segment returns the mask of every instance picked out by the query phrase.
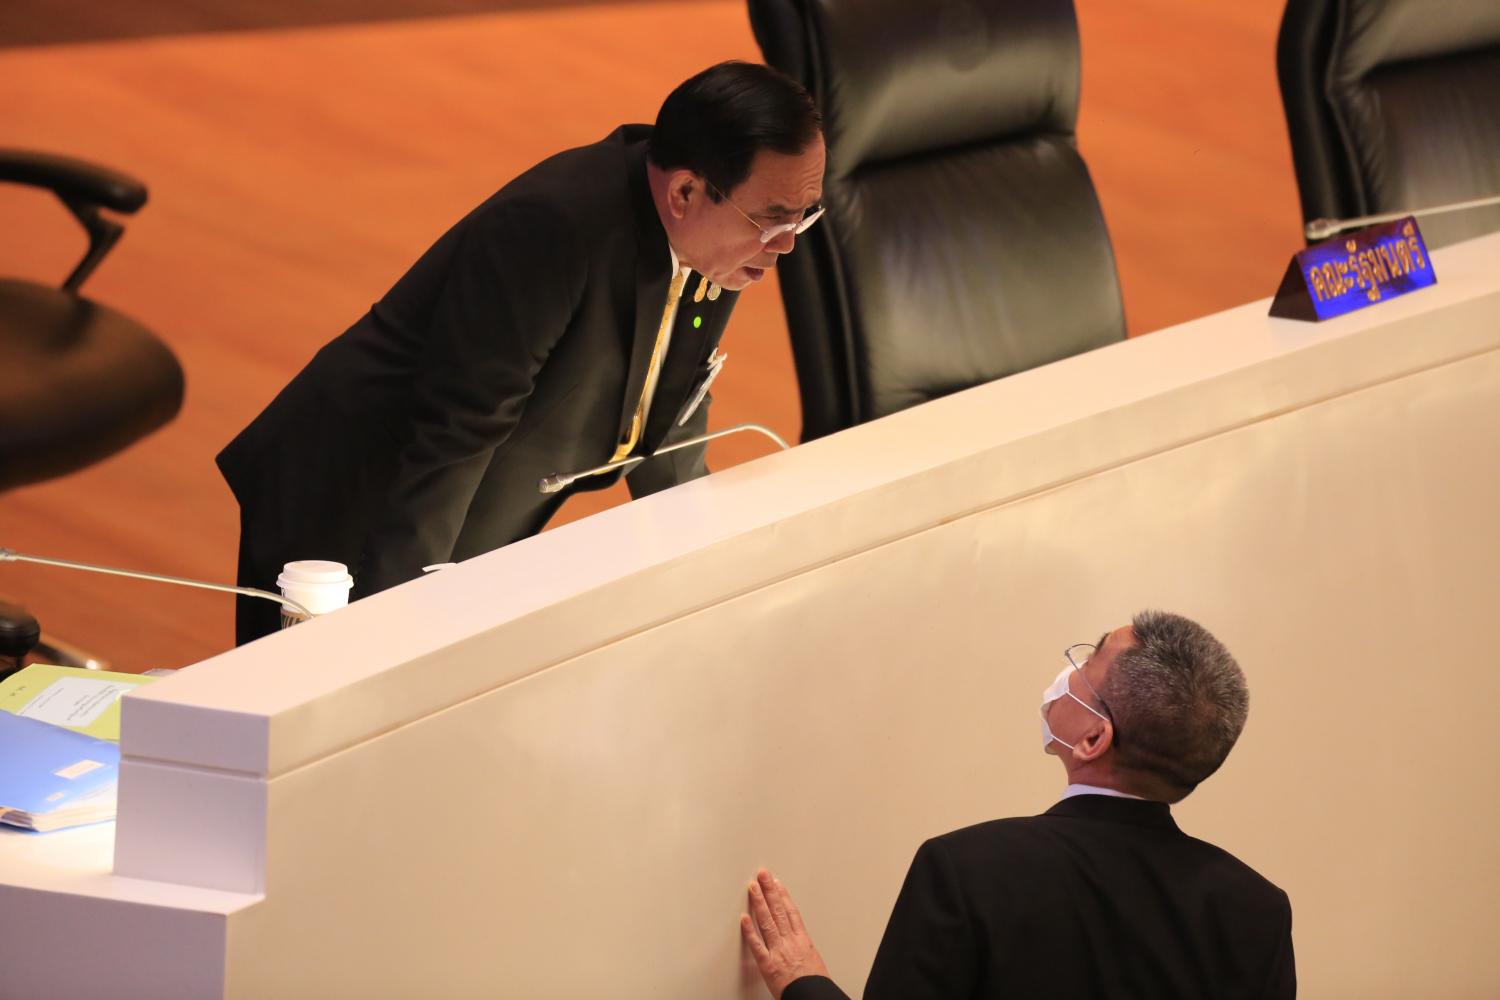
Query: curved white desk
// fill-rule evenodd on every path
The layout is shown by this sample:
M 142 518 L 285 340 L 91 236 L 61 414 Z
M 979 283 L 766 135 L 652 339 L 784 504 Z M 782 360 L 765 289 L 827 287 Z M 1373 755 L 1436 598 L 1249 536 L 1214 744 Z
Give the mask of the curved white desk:
M 1225 769 L 1176 810 L 1184 827 L 1233 851 L 1292 893 L 1301 981 L 1310 995 L 1451 995 L 1500 991 L 1500 960 L 1486 939 L 1500 918 L 1491 831 L 1496 810 L 1482 786 L 1500 754 L 1488 738 L 1500 674 L 1484 657 L 1500 587 L 1500 235 L 1435 252 L 1439 286 L 1318 326 L 1268 319 L 1263 301 L 981 387 L 705 479 L 498 551 L 191 668 L 126 698 L 119 824 L 45 836 L 0 835 L 0 997 L 730 997 L 762 995 L 744 968 L 736 927 L 744 879 L 767 862 L 795 889 L 825 956 L 846 989 L 858 990 L 909 858 L 922 838 L 965 823 L 1048 807 L 1062 784 L 1060 768 L 1038 752 L 1034 707 L 1063 649 L 1156 604 L 1199 617 L 1238 653 L 1253 686 L 1250 727 Z

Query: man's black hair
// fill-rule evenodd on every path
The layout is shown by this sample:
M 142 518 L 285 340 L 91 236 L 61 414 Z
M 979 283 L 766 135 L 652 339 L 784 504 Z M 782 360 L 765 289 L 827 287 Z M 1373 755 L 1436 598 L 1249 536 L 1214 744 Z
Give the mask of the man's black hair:
M 708 68 L 679 85 L 662 104 L 649 144 L 649 159 L 661 169 L 690 169 L 710 182 L 709 197 L 717 203 L 720 192 L 729 193 L 748 177 L 755 155 L 762 150 L 793 156 L 805 151 L 822 129 L 822 120 L 810 95 L 799 83 L 768 66 L 732 60 Z

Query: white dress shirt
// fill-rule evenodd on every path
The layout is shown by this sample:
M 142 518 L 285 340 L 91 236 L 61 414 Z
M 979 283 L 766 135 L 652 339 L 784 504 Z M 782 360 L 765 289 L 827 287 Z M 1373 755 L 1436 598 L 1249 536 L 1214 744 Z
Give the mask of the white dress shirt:
M 1135 795 L 1115 789 L 1079 783 L 1077 784 L 1068 784 L 1062 796 L 1063 800 L 1079 795 L 1094 794 L 1131 799 L 1143 800 L 1144 797 Z

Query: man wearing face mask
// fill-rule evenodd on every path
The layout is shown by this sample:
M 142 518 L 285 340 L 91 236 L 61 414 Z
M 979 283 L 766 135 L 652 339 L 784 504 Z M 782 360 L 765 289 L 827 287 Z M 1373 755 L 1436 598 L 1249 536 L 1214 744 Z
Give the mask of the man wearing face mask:
M 1061 801 L 1040 816 L 994 821 L 934 838 L 920 847 L 896 903 L 866 985 L 865 1000 L 958 1000 L 1010 997 L 1288 998 L 1296 993 L 1289 900 L 1284 892 L 1229 854 L 1177 829 L 1170 807 L 1221 766 L 1244 726 L 1249 698 L 1243 674 L 1228 651 L 1200 625 L 1176 615 L 1147 610 L 1094 643 L 1068 647 L 1062 669 L 1042 697 L 1042 749 L 1060 758 L 1069 779 Z M 787 890 L 764 870 L 749 885 L 749 908 L 740 929 L 770 991 L 777 1000 L 835 1000 L 846 995 L 831 981 Z

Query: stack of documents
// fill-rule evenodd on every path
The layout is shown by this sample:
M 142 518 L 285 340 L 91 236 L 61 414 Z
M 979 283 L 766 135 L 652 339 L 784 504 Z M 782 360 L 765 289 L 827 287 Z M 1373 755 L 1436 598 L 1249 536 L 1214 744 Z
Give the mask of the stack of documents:
M 40 832 L 111 819 L 115 816 L 119 760 L 119 745 L 51 724 L 0 711 L 0 823 Z
M 154 681 L 154 677 L 41 664 L 31 664 L 0 683 L 0 710 L 69 728 L 100 739 L 119 740 L 120 696 L 140 685 Z

